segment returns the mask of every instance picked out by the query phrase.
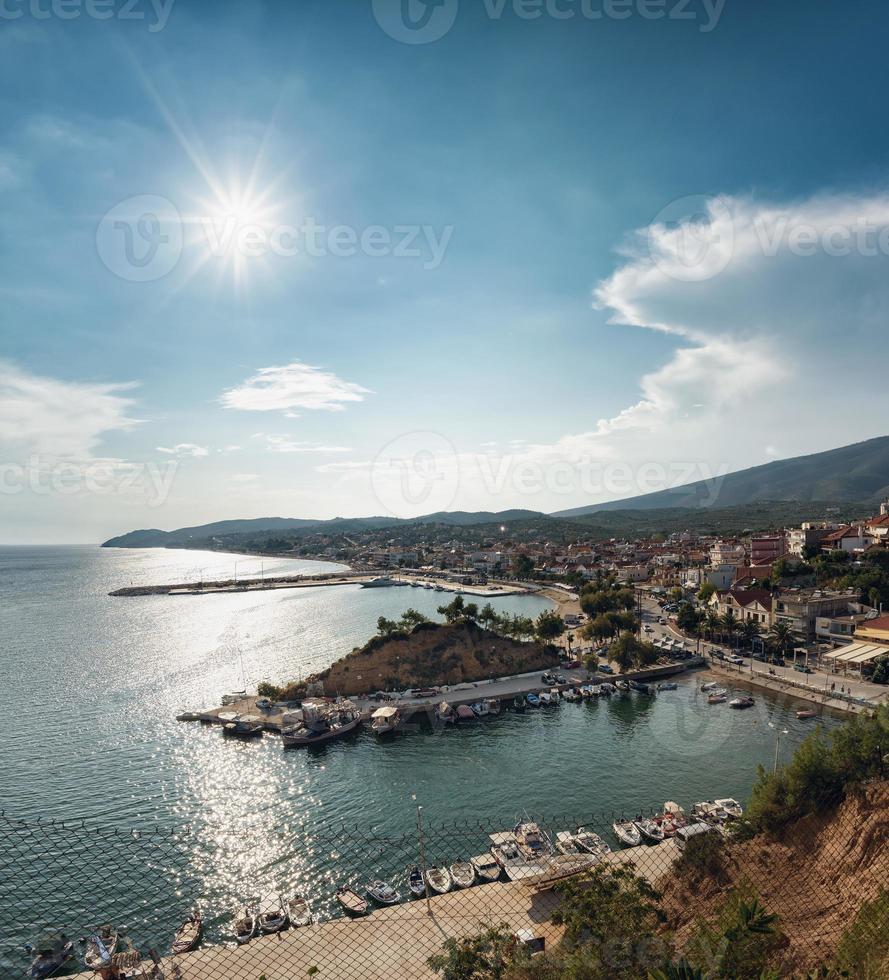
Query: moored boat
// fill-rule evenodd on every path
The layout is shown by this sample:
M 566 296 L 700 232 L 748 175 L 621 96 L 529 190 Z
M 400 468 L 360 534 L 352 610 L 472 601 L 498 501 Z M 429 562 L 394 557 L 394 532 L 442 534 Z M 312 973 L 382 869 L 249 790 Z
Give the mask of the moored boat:
M 642 839 L 639 830 L 631 820 L 617 820 L 612 825 L 613 832 L 622 845 L 631 847 L 640 845 Z
M 485 700 L 490 714 L 499 715 L 501 712 L 501 703 L 499 699 L 491 698 Z
M 552 704 L 553 700 L 551 695 L 549 691 L 541 691 L 537 694 L 539 701 L 540 705 L 544 706 L 548 706 Z
M 473 720 L 477 717 L 469 705 L 462 704 L 457 706 L 455 710 L 456 719 L 459 721 L 469 721 Z
M 691 807 L 691 815 L 696 819 L 712 825 L 723 825 L 729 818 L 728 812 L 714 800 L 697 802 Z
M 381 880 L 376 880 L 369 883 L 366 887 L 366 891 L 370 898 L 377 903 L 384 906 L 395 905 L 400 901 L 400 894 L 393 886 L 386 882 Z
M 576 844 L 581 851 L 586 853 L 603 855 L 611 852 L 611 848 L 600 835 L 581 826 L 575 831 L 574 838 Z
M 525 698 L 521 695 L 516 695 L 513 699 L 513 710 L 520 713 L 524 713 L 526 705 Z
M 433 867 L 426 870 L 426 880 L 431 891 L 440 894 L 444 894 L 450 891 L 453 883 L 450 872 L 444 867 L 439 868 Z
M 312 920 L 312 914 L 311 907 L 307 899 L 300 894 L 296 894 L 284 903 L 287 910 L 289 922 L 292 929 L 311 924 Z
M 450 865 L 449 869 L 453 884 L 457 888 L 466 888 L 472 886 L 475 882 L 476 875 L 474 867 L 471 862 L 459 860 Z
M 171 955 L 177 955 L 192 951 L 198 946 L 201 940 L 203 929 L 203 923 L 202 916 L 199 910 L 194 910 L 186 917 L 175 932 L 171 948 Z
M 514 829 L 515 842 L 521 856 L 527 860 L 532 861 L 544 856 L 553 854 L 554 849 L 548 837 L 540 828 L 536 822 L 530 821 L 518 822 Z
M 426 887 L 423 875 L 419 867 L 415 866 L 410 869 L 408 876 L 408 882 L 409 890 L 414 897 L 420 897 L 426 894 Z
M 731 819 L 740 819 L 743 815 L 743 809 L 741 804 L 736 800 L 732 798 L 723 798 L 712 801 L 725 812 Z
M 379 736 L 394 734 L 400 726 L 401 722 L 401 716 L 398 708 L 390 705 L 378 708 L 371 714 L 371 726 L 373 733 Z
M 89 969 L 97 971 L 110 966 L 118 944 L 118 930 L 110 924 L 104 924 L 96 929 L 85 941 L 85 946 L 83 954 L 84 965 Z
M 654 819 L 639 817 L 633 822 L 644 840 L 651 843 L 661 843 L 664 839 L 664 830 Z
M 710 681 L 703 683 L 700 687 L 701 692 L 707 692 L 715 690 L 718 686 L 718 681 Z
M 541 706 L 541 700 L 536 693 L 531 692 L 526 695 L 526 700 L 529 707 L 536 708 Z
M 281 932 L 287 925 L 288 920 L 286 907 L 280 896 L 276 897 L 269 896 L 263 899 L 260 904 L 258 920 L 259 929 L 262 933 L 269 934 Z
M 749 696 L 740 696 L 742 697 L 735 698 L 729 701 L 729 707 L 736 709 L 746 709 L 754 706 L 755 702 L 753 698 Z
M 449 724 L 455 721 L 454 711 L 449 703 L 444 701 L 439 704 L 435 710 L 435 716 L 438 721 L 445 724 Z
M 673 691 L 678 689 L 678 684 L 675 682 L 666 682 L 664 683 L 658 683 L 657 688 L 658 692 L 665 691 Z
M 715 691 L 708 696 L 707 701 L 709 705 L 713 705 L 726 702 L 727 696 L 725 692 L 719 692 Z
M 73 957 L 74 943 L 61 932 L 54 931 L 44 933 L 32 944 L 26 947 L 28 954 L 33 957 L 30 966 L 28 976 L 35 978 L 44 978 L 57 975 L 70 961 Z
M 285 748 L 307 746 L 320 744 L 343 737 L 352 733 L 362 724 L 361 713 L 348 701 L 334 704 L 318 699 L 305 701 L 302 706 L 302 720 L 300 725 L 282 730 L 282 739 Z
M 243 738 L 254 738 L 262 735 L 264 728 L 264 721 L 259 715 L 240 715 L 232 721 L 226 722 L 223 727 L 223 736 Z
M 368 914 L 369 910 L 369 905 L 366 899 L 362 898 L 357 892 L 350 888 L 343 886 L 338 889 L 336 893 L 336 899 L 347 914 L 358 917 Z
M 817 717 L 817 712 L 812 709 L 801 709 L 796 711 L 796 718 L 799 720 L 804 720 L 813 718 Z
M 475 871 L 475 873 L 480 882 L 485 883 L 494 882 L 499 880 L 502 869 L 490 852 L 472 858 L 470 862 Z
M 239 945 L 245 944 L 257 934 L 258 930 L 258 924 L 255 906 L 248 903 L 236 910 L 234 926 L 234 933 L 236 941 Z
M 482 717 L 489 714 L 489 707 L 486 701 L 479 701 L 474 703 L 470 707 L 476 717 Z

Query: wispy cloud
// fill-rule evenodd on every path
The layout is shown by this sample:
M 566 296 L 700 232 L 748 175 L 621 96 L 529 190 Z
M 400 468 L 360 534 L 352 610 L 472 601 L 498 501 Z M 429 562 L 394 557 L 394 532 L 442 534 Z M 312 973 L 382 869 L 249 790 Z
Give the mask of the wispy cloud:
M 241 384 L 223 393 L 220 400 L 226 408 L 248 411 L 277 411 L 287 413 L 289 417 L 298 417 L 293 414 L 295 410 L 311 410 L 342 411 L 345 403 L 362 401 L 369 390 L 357 384 L 343 380 L 331 372 L 298 361 L 294 361 L 287 365 L 262 368 Z
M 205 457 L 209 455 L 209 448 L 191 443 L 181 443 L 171 447 L 166 447 L 160 446 L 156 447 L 158 452 L 178 457 Z
M 107 433 L 129 429 L 139 423 L 128 415 L 133 400 L 121 394 L 134 385 L 68 381 L 32 374 L 11 363 L 0 361 L 0 446 L 7 457 L 36 454 L 58 459 L 87 460 L 94 458 L 94 451 Z
M 306 453 L 335 454 L 352 452 L 351 447 L 325 445 L 304 441 L 297 441 L 286 435 L 276 435 L 261 433 L 256 433 L 252 438 L 264 441 L 269 451 L 279 453 Z

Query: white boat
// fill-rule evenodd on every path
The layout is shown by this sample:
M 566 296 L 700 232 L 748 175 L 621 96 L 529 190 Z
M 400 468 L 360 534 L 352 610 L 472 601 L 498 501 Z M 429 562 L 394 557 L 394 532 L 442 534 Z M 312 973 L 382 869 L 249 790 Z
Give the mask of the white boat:
M 199 910 L 193 910 L 182 923 L 176 931 L 171 947 L 171 955 L 179 955 L 194 950 L 200 942 L 202 936 L 203 926 L 202 917 Z
M 718 681 L 711 681 L 702 684 L 700 688 L 701 692 L 708 692 L 717 689 L 718 685 Z
M 484 700 L 471 704 L 471 709 L 476 717 L 482 717 L 488 715 L 490 710 L 488 705 Z
M 407 583 L 395 579 L 390 576 L 380 576 L 365 582 L 361 583 L 362 588 L 374 588 L 406 585 Z
M 379 736 L 391 734 L 397 731 L 401 723 L 401 716 L 398 708 L 393 706 L 385 706 L 377 709 L 371 714 L 371 727 L 374 733 Z
M 262 900 L 260 904 L 258 921 L 260 932 L 267 934 L 281 932 L 287 925 L 288 920 L 286 907 L 280 897 L 275 898 L 269 897 Z
M 282 740 L 285 748 L 307 746 L 320 744 L 343 737 L 355 731 L 362 723 L 361 714 L 348 700 L 333 704 L 320 700 L 307 700 L 302 705 L 303 720 L 297 727 L 282 729 Z
M 450 865 L 449 869 L 453 884 L 457 888 L 466 888 L 472 886 L 475 882 L 476 876 L 474 867 L 471 862 L 465 861 L 457 861 Z
M 296 928 L 312 924 L 312 913 L 310 905 L 307 899 L 300 894 L 296 894 L 285 903 L 291 927 Z
M 470 862 L 474 869 L 477 877 L 482 883 L 494 882 L 500 879 L 501 871 L 501 867 L 490 852 L 472 858 Z
M 549 692 L 551 699 L 553 703 L 559 703 L 561 699 L 560 691 L 556 688 L 552 688 Z
M 664 839 L 664 829 L 653 819 L 640 817 L 635 820 L 634 823 L 643 838 L 647 841 L 653 843 L 661 843 Z
M 491 853 L 497 864 L 504 870 L 509 863 L 522 860 L 516 843 L 514 834 L 507 832 L 503 832 L 489 836 L 492 841 Z
M 640 845 L 642 840 L 639 830 L 633 822 L 629 820 L 620 820 L 614 822 L 612 826 L 613 831 L 622 845 L 631 847 Z
M 426 872 L 426 880 L 430 890 L 438 894 L 444 894 L 450 891 L 453 883 L 450 872 L 444 867 L 439 868 L 429 868 Z
M 342 887 L 337 890 L 336 895 L 337 900 L 341 906 L 349 915 L 356 916 L 363 916 L 369 913 L 369 905 L 366 899 L 362 898 L 358 893 L 347 887 Z
M 740 696 L 729 701 L 729 707 L 735 709 L 746 709 L 754 706 L 755 702 L 753 698 L 749 696 Z
M 539 691 L 538 694 L 539 701 L 542 706 L 547 706 L 553 703 L 553 699 L 549 691 Z
M 257 934 L 258 930 L 258 923 L 255 906 L 247 904 L 237 910 L 235 916 L 234 929 L 235 939 L 239 945 L 245 944 Z
M 725 809 L 714 800 L 697 802 L 691 807 L 691 815 L 698 820 L 714 825 L 722 825 L 729 819 L 729 815 Z
M 726 702 L 727 696 L 724 691 L 714 691 L 708 695 L 707 702 L 711 705 L 720 704 Z
M 84 965 L 89 969 L 96 971 L 109 967 L 118 944 L 118 932 L 116 928 L 108 923 L 99 927 L 87 938 L 83 954 Z
M 435 710 L 435 716 L 438 721 L 446 724 L 455 722 L 454 712 L 452 707 L 447 701 L 442 701 Z
M 573 836 L 576 846 L 583 852 L 598 855 L 603 855 L 611 852 L 611 848 L 607 843 L 600 835 L 581 826 L 577 828 Z
M 246 690 L 231 692 L 222 695 L 221 702 L 221 706 L 228 706 L 240 702 L 248 697 Z
M 501 703 L 499 699 L 493 698 L 489 698 L 484 702 L 487 704 L 490 714 L 498 715 L 501 711 Z
M 517 824 L 514 829 L 515 841 L 521 856 L 527 860 L 533 861 L 545 856 L 550 856 L 555 852 L 551 842 L 547 836 L 540 828 L 536 822 L 530 821 L 525 821 Z
M 726 812 L 729 817 L 735 819 L 740 819 L 743 815 L 743 808 L 739 802 L 732 798 L 722 798 L 713 801 L 716 805 Z
M 400 900 L 400 894 L 393 886 L 381 880 L 376 880 L 366 885 L 366 892 L 374 901 L 381 905 L 386 906 L 397 904 Z
M 408 883 L 411 894 L 415 897 L 421 897 L 425 895 L 426 891 L 426 887 L 422 872 L 419 867 L 415 866 L 410 869 L 408 876 Z

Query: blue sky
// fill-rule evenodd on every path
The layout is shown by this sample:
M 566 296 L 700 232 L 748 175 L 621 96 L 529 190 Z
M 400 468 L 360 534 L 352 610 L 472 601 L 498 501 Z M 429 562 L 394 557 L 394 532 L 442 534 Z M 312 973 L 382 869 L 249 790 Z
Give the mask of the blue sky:
M 886 205 L 886 10 L 874 4 L 665 3 L 663 19 L 651 20 L 638 0 L 593 20 L 568 0 L 542 7 L 448 0 L 433 15 L 454 18 L 450 29 L 430 43 L 404 44 L 386 32 L 400 12 L 396 2 L 207 4 L 176 0 L 164 11 L 140 1 L 129 20 L 113 0 L 103 21 L 72 0 L 64 20 L 48 0 L 6 0 L 0 20 L 0 203 L 0 452 L 0 542 L 94 541 L 134 526 L 172 527 L 230 517 L 419 513 L 445 507 L 562 509 L 884 434 L 885 397 L 873 371 L 885 335 Z M 161 235 L 157 264 L 134 265 L 125 249 L 128 232 L 137 252 Z M 319 255 L 304 255 L 306 221 L 325 228 Z M 253 254 L 235 238 L 243 229 L 260 237 Z M 688 235 L 708 253 L 687 263 Z M 327 230 L 337 225 L 343 238 L 339 256 Z M 375 234 L 377 255 L 360 243 Z

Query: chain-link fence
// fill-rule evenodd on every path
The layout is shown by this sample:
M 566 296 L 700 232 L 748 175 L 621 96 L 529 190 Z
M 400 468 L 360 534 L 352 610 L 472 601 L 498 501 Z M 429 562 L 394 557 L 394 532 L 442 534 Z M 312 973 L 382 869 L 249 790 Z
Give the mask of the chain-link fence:
M 418 809 L 415 830 L 403 836 L 381 836 L 370 827 L 338 825 L 307 836 L 283 824 L 268 842 L 227 827 L 217 832 L 137 832 L 0 817 L 0 907 L 3 911 L 2 976 L 42 975 L 53 976 L 84 971 L 104 977 L 174 977 L 186 980 L 290 980 L 297 977 L 356 978 L 471 977 L 558 976 L 568 972 L 564 956 L 587 955 L 599 965 L 575 976 L 640 976 L 691 951 L 706 960 L 739 954 L 727 936 L 752 926 L 787 976 L 833 960 L 846 942 L 878 951 L 889 930 L 889 783 L 879 780 L 856 790 L 839 806 L 829 803 L 776 838 L 733 832 L 745 823 L 731 799 L 663 809 L 658 813 L 579 814 L 557 817 L 519 814 L 513 824 L 435 824 Z M 469 969 L 472 957 L 501 962 L 502 972 Z M 698 974 L 748 976 L 740 972 Z

